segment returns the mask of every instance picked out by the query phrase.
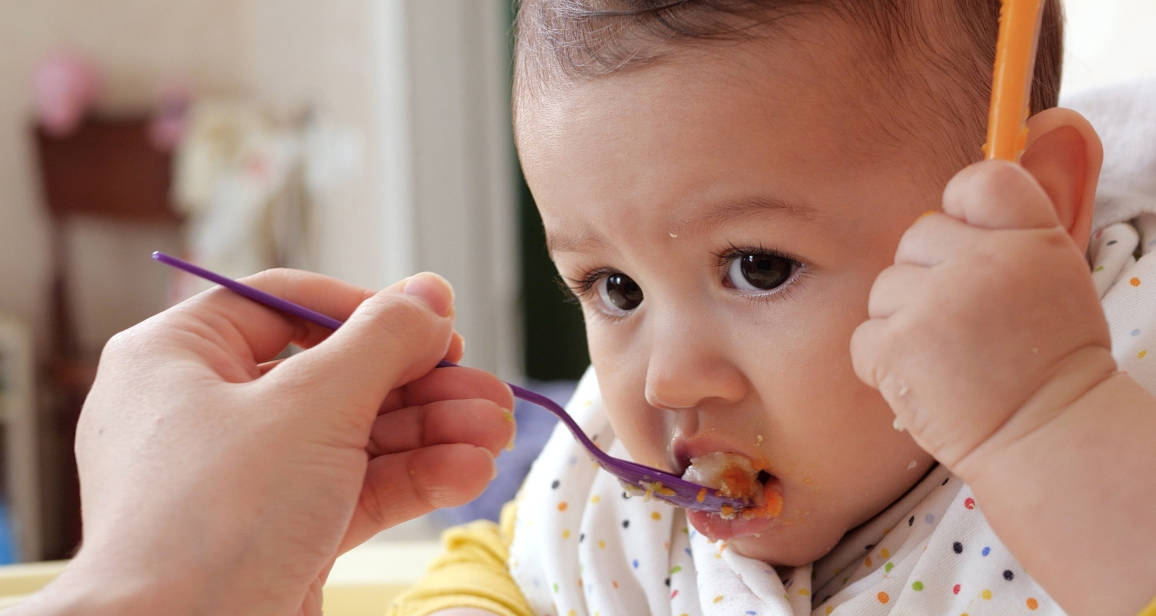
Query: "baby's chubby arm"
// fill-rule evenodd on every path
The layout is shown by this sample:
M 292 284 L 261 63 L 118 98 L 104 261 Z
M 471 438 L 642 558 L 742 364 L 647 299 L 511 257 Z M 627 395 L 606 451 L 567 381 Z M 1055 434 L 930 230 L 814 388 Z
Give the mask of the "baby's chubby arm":
M 1150 601 L 1156 584 L 1156 481 L 1156 400 L 1126 374 L 1119 372 L 1111 354 L 1108 328 L 1083 255 L 1057 217 L 1050 197 L 1026 170 L 1010 163 L 984 162 L 965 169 L 950 182 L 943 196 L 943 212 L 923 216 L 902 236 L 893 265 L 878 276 L 869 299 L 869 318 L 852 336 L 852 357 L 858 377 L 879 390 L 917 443 L 971 485 L 989 522 L 1031 575 L 1072 614 L 1134 614 Z

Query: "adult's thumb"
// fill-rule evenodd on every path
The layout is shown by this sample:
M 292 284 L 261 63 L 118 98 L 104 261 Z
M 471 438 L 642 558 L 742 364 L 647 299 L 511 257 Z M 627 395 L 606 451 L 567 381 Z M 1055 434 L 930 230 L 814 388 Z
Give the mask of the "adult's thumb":
M 311 397 L 319 404 L 368 413 L 369 420 L 390 391 L 429 373 L 445 355 L 452 337 L 453 292 L 448 282 L 436 274 L 421 273 L 396 284 L 363 301 L 341 327 L 320 344 L 288 359 L 269 374 L 270 385 L 285 393 Z

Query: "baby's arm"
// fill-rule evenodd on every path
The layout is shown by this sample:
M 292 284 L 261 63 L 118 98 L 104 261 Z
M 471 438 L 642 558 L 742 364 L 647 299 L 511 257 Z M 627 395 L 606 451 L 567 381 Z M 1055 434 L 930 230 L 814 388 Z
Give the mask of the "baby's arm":
M 529 606 L 508 570 L 509 547 L 512 540 L 516 513 L 515 504 L 510 502 L 503 508 L 500 526 L 488 521 L 480 521 L 447 530 L 443 535 L 444 553 L 431 565 L 426 578 L 395 600 L 389 612 L 389 616 L 423 616 L 431 613 L 440 616 L 533 616 Z
M 870 295 L 870 320 L 859 327 L 851 341 L 856 373 L 885 396 L 901 423 L 923 448 L 971 485 L 991 525 L 1034 578 L 1071 613 L 1134 614 L 1156 595 L 1156 432 L 1156 401 L 1127 375 L 1119 373 L 1111 355 L 1108 328 L 1083 255 L 1055 214 L 1050 198 L 1024 169 L 1016 165 L 989 162 L 971 166 L 953 179 L 944 194 L 944 213 L 921 217 L 904 236 L 897 251 L 896 264 L 879 275 Z
M 1053 379 L 1008 424 L 974 452 L 957 471 L 970 484 L 991 525 L 1024 567 L 1072 614 L 1134 614 L 1156 597 L 1156 418 L 1156 400 L 1127 374 L 1117 373 L 1083 393 L 1071 388 L 1062 374 Z M 1043 421 L 1019 421 L 1034 414 Z

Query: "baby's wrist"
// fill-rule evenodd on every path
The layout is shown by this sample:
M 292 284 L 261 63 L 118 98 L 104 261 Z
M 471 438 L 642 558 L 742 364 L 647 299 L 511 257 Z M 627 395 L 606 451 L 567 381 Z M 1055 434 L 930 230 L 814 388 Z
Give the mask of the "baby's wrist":
M 1015 450 L 1018 444 L 1053 423 L 1099 388 L 1109 387 L 1113 376 L 1119 374 L 1116 363 L 1107 348 L 1090 346 L 1071 354 L 1056 366 L 1051 377 L 1028 398 L 1011 417 L 968 454 L 958 461 L 951 470 L 969 483 L 985 473 L 985 466 L 992 464 L 1001 465 L 1007 454 Z

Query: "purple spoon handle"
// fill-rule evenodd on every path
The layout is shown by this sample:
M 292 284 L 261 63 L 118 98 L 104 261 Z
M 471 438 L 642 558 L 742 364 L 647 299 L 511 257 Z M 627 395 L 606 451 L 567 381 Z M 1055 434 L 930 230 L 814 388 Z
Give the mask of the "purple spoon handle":
M 341 326 L 342 322 L 336 319 L 231 279 L 159 251 L 152 252 L 152 258 L 157 261 L 213 282 L 249 299 L 280 311 L 297 316 L 305 320 L 329 329 L 336 330 Z
M 750 505 L 741 500 L 723 496 L 714 489 L 696 484 L 671 473 L 609 455 L 590 439 L 571 416 L 559 405 L 547 397 L 519 386 L 506 383 L 516 397 L 540 406 L 556 415 L 595 459 L 599 466 L 617 477 L 626 484 L 652 492 L 653 496 L 688 509 L 719 512 L 724 505 L 739 510 Z M 342 325 L 341 321 L 164 253 L 158 251 L 151 254 L 154 260 L 218 284 L 248 299 L 335 331 Z M 454 363 L 442 360 L 437 367 L 459 367 Z

